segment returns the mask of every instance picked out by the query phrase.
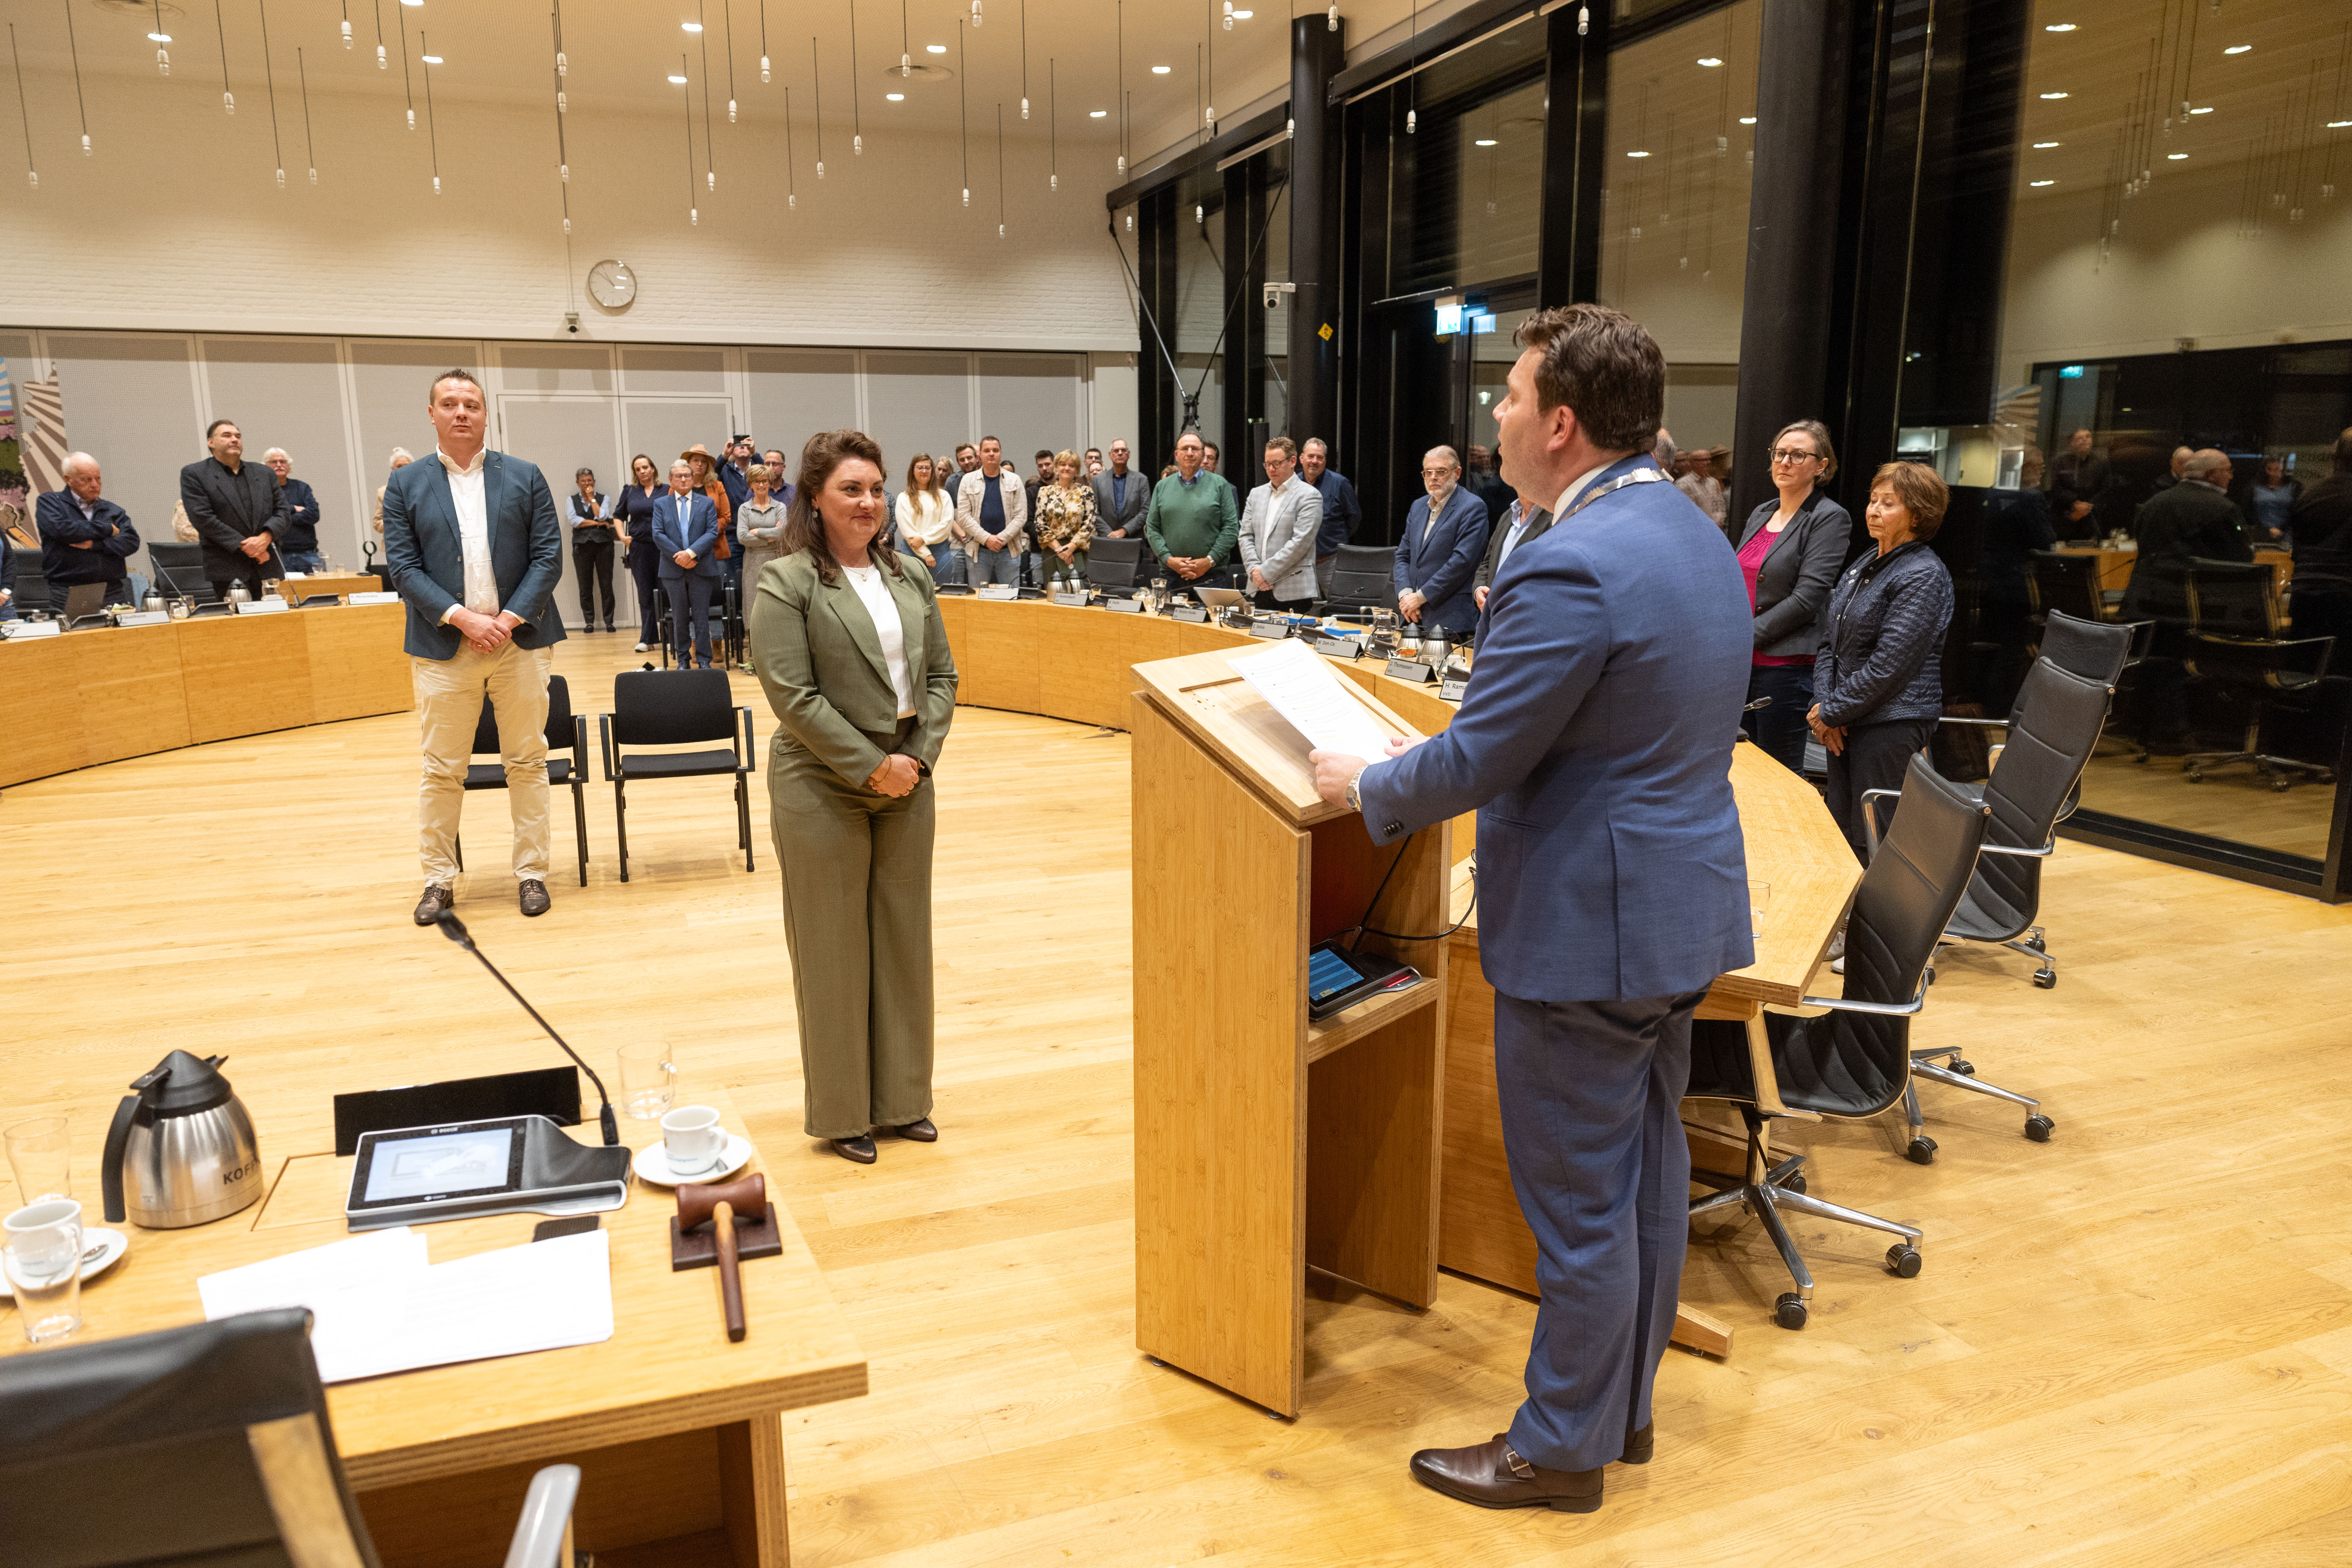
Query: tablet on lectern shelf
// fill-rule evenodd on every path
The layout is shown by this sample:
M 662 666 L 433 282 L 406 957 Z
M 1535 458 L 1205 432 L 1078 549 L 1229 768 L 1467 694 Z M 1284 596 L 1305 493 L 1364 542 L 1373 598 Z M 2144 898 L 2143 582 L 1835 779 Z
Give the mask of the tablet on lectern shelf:
M 1308 953 L 1307 977 L 1309 1017 L 1318 1021 L 1391 988 L 1402 975 L 1419 976 L 1408 967 L 1383 956 L 1348 950 L 1336 940 L 1316 945 Z

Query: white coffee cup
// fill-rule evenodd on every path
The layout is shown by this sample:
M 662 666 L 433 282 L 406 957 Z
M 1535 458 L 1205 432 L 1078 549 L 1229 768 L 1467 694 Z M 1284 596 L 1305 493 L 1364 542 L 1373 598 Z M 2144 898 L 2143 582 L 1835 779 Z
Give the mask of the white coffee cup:
M 727 1134 L 720 1123 L 720 1113 L 709 1106 L 688 1106 L 673 1110 L 661 1118 L 667 1162 L 673 1173 L 686 1177 L 707 1173 L 720 1163 L 727 1144 Z

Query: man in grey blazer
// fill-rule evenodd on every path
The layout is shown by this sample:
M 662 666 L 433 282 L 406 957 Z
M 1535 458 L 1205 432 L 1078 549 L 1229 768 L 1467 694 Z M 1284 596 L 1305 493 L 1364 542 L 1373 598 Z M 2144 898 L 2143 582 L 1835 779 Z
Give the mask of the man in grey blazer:
M 383 508 L 385 556 L 393 587 L 408 605 L 406 638 L 420 718 L 424 763 L 420 799 L 420 849 L 426 886 L 414 914 L 417 925 L 430 924 L 454 902 L 457 837 L 472 743 L 486 694 L 495 712 L 513 828 L 512 867 L 524 915 L 543 914 L 551 904 L 545 883 L 551 838 L 545 738 L 548 669 L 552 644 L 566 636 L 551 598 L 561 574 L 563 533 L 550 488 L 537 466 L 485 448 L 488 416 L 482 388 L 469 372 L 451 369 L 432 382 L 427 409 L 439 438 L 435 454 L 394 471 L 385 488 Z
M 1130 447 L 1125 439 L 1114 439 L 1108 449 L 1109 468 L 1093 475 L 1090 481 L 1096 495 L 1097 517 L 1101 536 L 1114 538 L 1140 537 L 1153 484 L 1143 476 L 1130 470 Z
M 1264 452 L 1264 468 L 1268 482 L 1251 490 L 1242 516 L 1238 544 L 1246 583 L 1260 607 L 1303 610 L 1316 598 L 1315 546 L 1322 519 L 1322 496 L 1316 488 L 1297 475 L 1297 447 L 1287 437 L 1270 438 Z

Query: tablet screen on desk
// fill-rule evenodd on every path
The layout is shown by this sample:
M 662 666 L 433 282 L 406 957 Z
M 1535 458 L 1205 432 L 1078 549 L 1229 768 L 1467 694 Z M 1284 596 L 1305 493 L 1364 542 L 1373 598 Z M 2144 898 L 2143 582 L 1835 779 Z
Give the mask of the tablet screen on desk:
M 1318 948 L 1310 955 L 1307 978 L 1308 997 L 1310 1004 L 1318 1004 L 1362 982 L 1365 977 L 1339 952 L 1329 948 Z
M 486 1126 L 424 1136 L 379 1140 L 374 1147 L 362 1200 L 367 1203 L 418 1199 L 500 1188 L 509 1185 L 510 1160 L 516 1145 L 517 1130 L 510 1126 Z

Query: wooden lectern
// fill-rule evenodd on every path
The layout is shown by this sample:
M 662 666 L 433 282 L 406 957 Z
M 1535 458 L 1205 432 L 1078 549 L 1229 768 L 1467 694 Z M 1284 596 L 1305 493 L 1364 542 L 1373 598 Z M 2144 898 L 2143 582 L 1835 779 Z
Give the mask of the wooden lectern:
M 1436 1289 L 1444 1019 L 1450 825 L 1441 824 L 1394 846 L 1374 847 L 1357 815 L 1315 795 L 1307 741 L 1231 668 L 1264 647 L 1244 647 L 1139 664 L 1132 709 L 1137 1345 L 1146 1352 L 1287 1417 L 1302 1407 L 1305 1270 L 1311 1265 L 1418 1308 L 1431 1304 Z M 1307 1016 L 1307 950 L 1361 923 L 1423 941 L 1363 936 L 1361 945 L 1418 969 L 1427 979 L 1314 1023 Z M 1382 703 L 1342 681 L 1390 733 L 1415 732 Z

